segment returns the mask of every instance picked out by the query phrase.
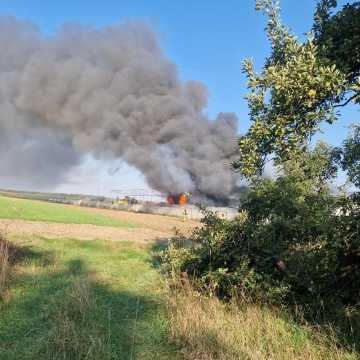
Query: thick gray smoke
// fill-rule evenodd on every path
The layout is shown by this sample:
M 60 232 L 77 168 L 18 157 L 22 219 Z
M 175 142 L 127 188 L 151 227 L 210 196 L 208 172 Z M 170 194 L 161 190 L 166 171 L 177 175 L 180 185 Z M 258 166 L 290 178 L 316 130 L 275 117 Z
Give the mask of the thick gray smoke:
M 71 145 L 71 141 L 64 136 L 57 135 L 45 129 L 37 129 L 37 131 L 31 133 L 19 131 L 16 133 L 8 134 L 4 132 L 2 126 L 0 126 L 2 132 L 0 135 L 0 179 L 3 188 L 20 188 L 36 190 L 55 188 L 53 186 L 65 180 L 67 170 L 80 163 L 80 157 Z
M 234 114 L 222 113 L 213 122 L 203 113 L 207 103 L 207 89 L 199 82 L 180 82 L 174 64 L 165 57 L 151 28 L 142 23 L 128 23 L 101 29 L 88 28 L 77 25 L 66 25 L 52 37 L 45 37 L 32 24 L 18 21 L 14 18 L 0 18 L 0 165 L 0 175 L 13 173 L 23 176 L 30 173 L 37 174 L 42 184 L 59 183 L 69 169 L 80 161 L 79 154 L 90 153 L 98 157 L 109 157 L 120 158 L 139 169 L 145 176 L 149 186 L 164 193 L 190 191 L 198 198 L 222 202 L 237 196 L 238 180 L 229 167 L 236 150 L 237 120 Z

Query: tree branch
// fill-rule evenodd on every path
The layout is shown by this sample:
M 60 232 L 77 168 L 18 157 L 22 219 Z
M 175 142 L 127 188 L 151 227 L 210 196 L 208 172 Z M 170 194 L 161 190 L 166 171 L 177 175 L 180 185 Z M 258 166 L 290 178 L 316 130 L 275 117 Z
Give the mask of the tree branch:
M 348 99 L 342 104 L 334 105 L 334 108 L 340 107 L 344 107 L 345 106 L 354 99 L 359 96 L 359 93 L 356 93 Z

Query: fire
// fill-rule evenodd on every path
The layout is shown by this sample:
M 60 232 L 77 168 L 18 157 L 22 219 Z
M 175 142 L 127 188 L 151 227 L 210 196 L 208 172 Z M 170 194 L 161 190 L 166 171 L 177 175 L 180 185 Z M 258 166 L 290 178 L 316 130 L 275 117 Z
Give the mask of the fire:
M 184 205 L 188 203 L 188 197 L 185 193 L 181 193 L 178 199 L 179 206 L 180 205 Z
M 189 195 L 186 193 L 182 193 L 178 194 L 170 194 L 167 196 L 167 200 L 168 204 L 173 205 L 180 205 L 182 206 L 187 204 L 189 200 Z

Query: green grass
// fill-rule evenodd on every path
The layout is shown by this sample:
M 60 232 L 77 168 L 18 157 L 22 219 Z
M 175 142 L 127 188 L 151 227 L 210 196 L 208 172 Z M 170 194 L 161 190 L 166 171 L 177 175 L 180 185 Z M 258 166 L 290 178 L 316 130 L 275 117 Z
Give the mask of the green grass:
M 358 352 L 343 349 L 335 338 L 323 335 L 314 328 L 296 323 L 281 310 L 250 303 L 225 304 L 216 298 L 203 297 L 184 284 L 170 292 L 164 287 L 159 273 L 152 265 L 152 260 L 148 249 L 130 242 L 88 241 L 20 237 L 12 239 L 14 244 L 30 243 L 31 247 L 19 252 L 12 265 L 12 272 L 5 291 L 0 296 L 0 360 L 102 360 L 131 359 L 156 360 L 179 359 L 226 360 L 241 359 L 256 360 L 261 359 L 278 360 L 357 360 Z
M 165 311 L 163 290 L 159 274 L 152 266 L 147 250 L 136 247 L 130 243 L 115 243 L 101 241 L 55 240 L 36 238 L 32 243 L 32 247 L 15 266 L 4 301 L 0 305 L 0 360 L 61 359 L 91 359 L 95 360 L 120 359 L 176 359 L 176 351 L 167 341 L 168 324 Z M 27 239 L 22 238 L 17 240 L 21 242 Z
M 91 213 L 81 209 L 69 207 L 59 204 L 54 204 L 29 200 L 14 198 L 9 198 L 0 196 L 0 218 L 9 219 L 17 219 L 35 221 L 52 222 L 70 224 L 90 224 L 102 226 L 121 227 L 137 227 L 137 225 L 129 223 L 103 215 Z
M 0 288 L 0 360 L 111 360 L 124 359 L 161 360 L 174 359 L 231 360 L 235 359 L 304 360 L 357 360 L 359 353 L 354 349 L 344 348 L 332 331 L 323 332 L 309 325 L 296 323 L 285 311 L 257 304 L 242 303 L 226 304 L 215 298 L 208 298 L 191 289 L 186 282 L 170 286 L 170 290 L 165 288 L 159 273 L 153 266 L 149 249 L 132 242 L 86 241 L 71 239 L 52 239 L 18 236 L 11 240 L 21 248 L 10 267 L 10 273 L 4 290 Z M 60 205 L 0 197 L 0 217 L 67 223 L 87 223 L 100 225 L 125 226 L 115 220 Z

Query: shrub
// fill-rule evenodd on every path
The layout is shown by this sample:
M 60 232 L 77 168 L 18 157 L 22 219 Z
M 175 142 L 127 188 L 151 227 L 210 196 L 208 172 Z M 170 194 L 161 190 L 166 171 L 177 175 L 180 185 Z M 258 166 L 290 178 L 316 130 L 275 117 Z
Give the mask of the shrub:
M 257 272 L 254 266 L 254 261 L 257 256 L 255 249 L 249 246 L 248 237 L 245 232 L 247 217 L 243 212 L 233 220 L 226 220 L 218 218 L 215 213 L 204 210 L 204 216 L 202 220 L 203 226 L 192 232 L 191 241 L 184 241 L 184 237 L 180 235 L 173 238 L 167 250 L 162 255 L 164 269 L 174 275 L 186 273 L 196 286 L 206 291 L 210 291 L 220 297 L 227 298 L 231 297 L 235 292 L 245 297 L 262 298 L 264 294 L 263 289 L 267 287 L 266 296 L 270 295 L 278 300 L 286 292 L 286 288 L 277 281 L 273 281 L 264 273 Z
M 243 296 L 278 303 L 306 304 L 318 309 L 319 304 L 329 308 L 335 305 L 355 305 L 360 297 L 360 216 L 360 195 L 333 195 L 324 183 L 316 180 L 325 173 L 323 169 L 315 172 L 308 166 L 302 166 L 297 161 L 286 165 L 284 173 L 275 180 L 264 179 L 258 180 L 242 200 L 241 211 L 236 219 L 230 221 L 218 218 L 215 214 L 204 210 L 203 226 L 193 232 L 188 242 L 181 236 L 176 236 L 163 256 L 165 269 L 174 273 L 186 272 L 190 279 L 199 287 L 210 291 L 223 298 L 229 298 L 234 292 Z M 313 175 L 309 178 L 309 170 L 313 171 Z

